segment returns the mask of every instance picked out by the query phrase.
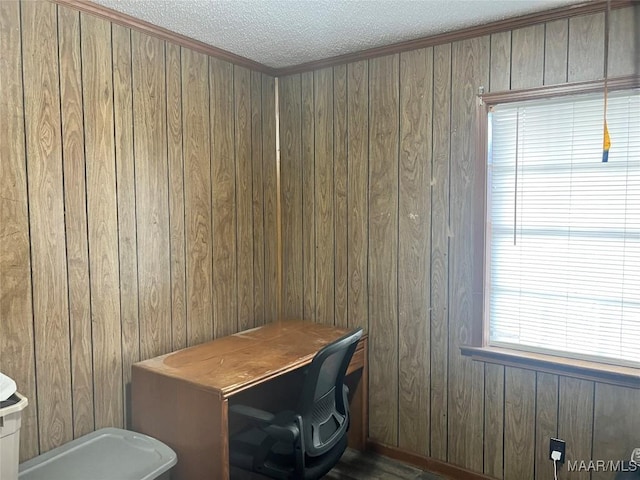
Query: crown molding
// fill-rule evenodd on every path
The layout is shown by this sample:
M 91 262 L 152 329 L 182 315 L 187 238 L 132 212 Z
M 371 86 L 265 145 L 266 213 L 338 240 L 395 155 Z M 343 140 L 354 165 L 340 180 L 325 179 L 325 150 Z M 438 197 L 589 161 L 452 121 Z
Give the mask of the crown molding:
M 559 19 L 582 15 L 604 12 L 607 7 L 607 0 L 597 0 L 579 4 L 566 6 L 493 22 L 481 25 L 379 47 L 282 68 L 273 68 L 260 63 L 163 28 L 92 2 L 88 0 L 50 0 L 55 3 L 103 18 L 117 24 L 122 25 L 222 60 L 276 77 L 300 73 L 412 50 L 429 47 L 524 27 Z M 611 0 L 611 9 L 622 8 L 638 4 L 638 0 Z
M 72 8 L 81 12 L 93 15 L 115 23 L 173 43 L 228 62 L 270 75 L 275 77 L 275 69 L 271 68 L 253 60 L 235 54 L 163 28 L 87 0 L 50 0 L 54 3 Z
M 530 14 L 506 19 L 435 35 L 401 42 L 385 46 L 372 48 L 358 52 L 346 54 L 292 66 L 275 69 L 275 75 L 283 76 L 305 72 L 352 62 L 424 48 L 486 35 L 533 25 L 559 19 L 582 15 L 604 12 L 607 8 L 607 0 L 598 0 L 584 3 L 560 7 Z M 638 4 L 638 0 L 611 0 L 611 9 L 622 8 Z

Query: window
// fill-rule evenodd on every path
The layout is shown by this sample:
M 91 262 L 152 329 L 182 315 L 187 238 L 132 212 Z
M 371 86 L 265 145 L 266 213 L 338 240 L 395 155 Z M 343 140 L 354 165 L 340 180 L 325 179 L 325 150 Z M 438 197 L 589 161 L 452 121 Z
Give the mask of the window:
M 636 367 L 640 367 L 640 93 L 637 89 L 609 93 L 607 120 L 612 143 L 608 163 L 602 163 L 603 97 L 602 92 L 492 105 L 488 118 L 487 215 L 485 242 L 485 320 L 488 324 L 488 345 Z

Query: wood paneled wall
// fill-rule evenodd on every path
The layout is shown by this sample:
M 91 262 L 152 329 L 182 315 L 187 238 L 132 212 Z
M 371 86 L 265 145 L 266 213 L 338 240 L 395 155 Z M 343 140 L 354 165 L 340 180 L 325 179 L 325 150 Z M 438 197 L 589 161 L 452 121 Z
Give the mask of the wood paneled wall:
M 475 192 L 483 186 L 475 159 L 476 95 L 480 86 L 491 92 L 603 78 L 604 13 L 568 18 L 480 37 L 285 77 L 280 80 L 283 271 L 283 308 L 286 316 L 369 329 L 370 338 L 370 436 L 375 440 L 498 478 L 512 480 L 553 478 L 552 462 L 547 459 L 550 436 L 566 439 L 568 459 L 624 459 L 638 443 L 640 391 L 540 372 L 476 362 L 460 355 L 459 346 L 470 343 L 474 322 L 481 314 L 482 293 L 477 287 L 477 276 L 482 274 L 482 254 L 474 250 L 473 223 L 482 220 Z M 638 6 L 612 11 L 609 75 L 630 75 L 637 68 L 635 15 L 639 16 Z M 570 478 L 590 478 L 590 473 L 572 474 Z M 594 473 L 592 478 L 612 478 L 611 474 Z M 558 478 L 569 478 L 565 468 Z
M 128 424 L 130 368 L 133 362 L 273 320 L 276 316 L 276 187 L 274 78 L 49 2 L 4 0 L 0 2 L 0 273 L 0 370 L 14 378 L 30 402 L 22 417 L 21 456 L 22 461 L 95 429 Z

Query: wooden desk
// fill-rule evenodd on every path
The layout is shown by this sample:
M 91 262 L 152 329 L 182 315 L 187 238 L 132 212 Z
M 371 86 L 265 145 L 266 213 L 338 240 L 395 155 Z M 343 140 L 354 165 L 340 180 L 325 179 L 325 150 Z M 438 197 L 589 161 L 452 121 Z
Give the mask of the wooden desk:
M 177 452 L 178 462 L 172 473 L 172 480 L 225 480 L 229 478 L 229 427 L 228 410 L 229 402 L 247 403 L 259 406 L 282 406 L 287 400 L 296 397 L 298 392 L 291 384 L 320 349 L 345 334 L 348 330 L 303 321 L 287 321 L 274 323 L 134 364 L 132 368 L 132 413 L 133 429 L 161 440 Z M 349 434 L 350 447 L 364 450 L 367 438 L 368 406 L 367 377 L 367 336 L 363 335 L 350 364 L 346 382 L 350 388 L 351 424 Z

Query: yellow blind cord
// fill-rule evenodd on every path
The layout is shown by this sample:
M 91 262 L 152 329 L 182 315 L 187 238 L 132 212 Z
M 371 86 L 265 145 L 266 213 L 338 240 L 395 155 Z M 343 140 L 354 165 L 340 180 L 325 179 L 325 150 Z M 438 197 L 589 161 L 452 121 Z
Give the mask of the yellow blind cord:
M 604 50 L 604 103 L 603 136 L 603 149 L 602 162 L 604 163 L 608 162 L 609 153 L 611 142 L 607 124 L 607 105 L 608 89 L 607 85 L 608 77 L 608 61 L 609 39 L 609 27 L 610 5 L 610 0 L 607 0 L 607 5 L 605 15 L 605 27 Z

